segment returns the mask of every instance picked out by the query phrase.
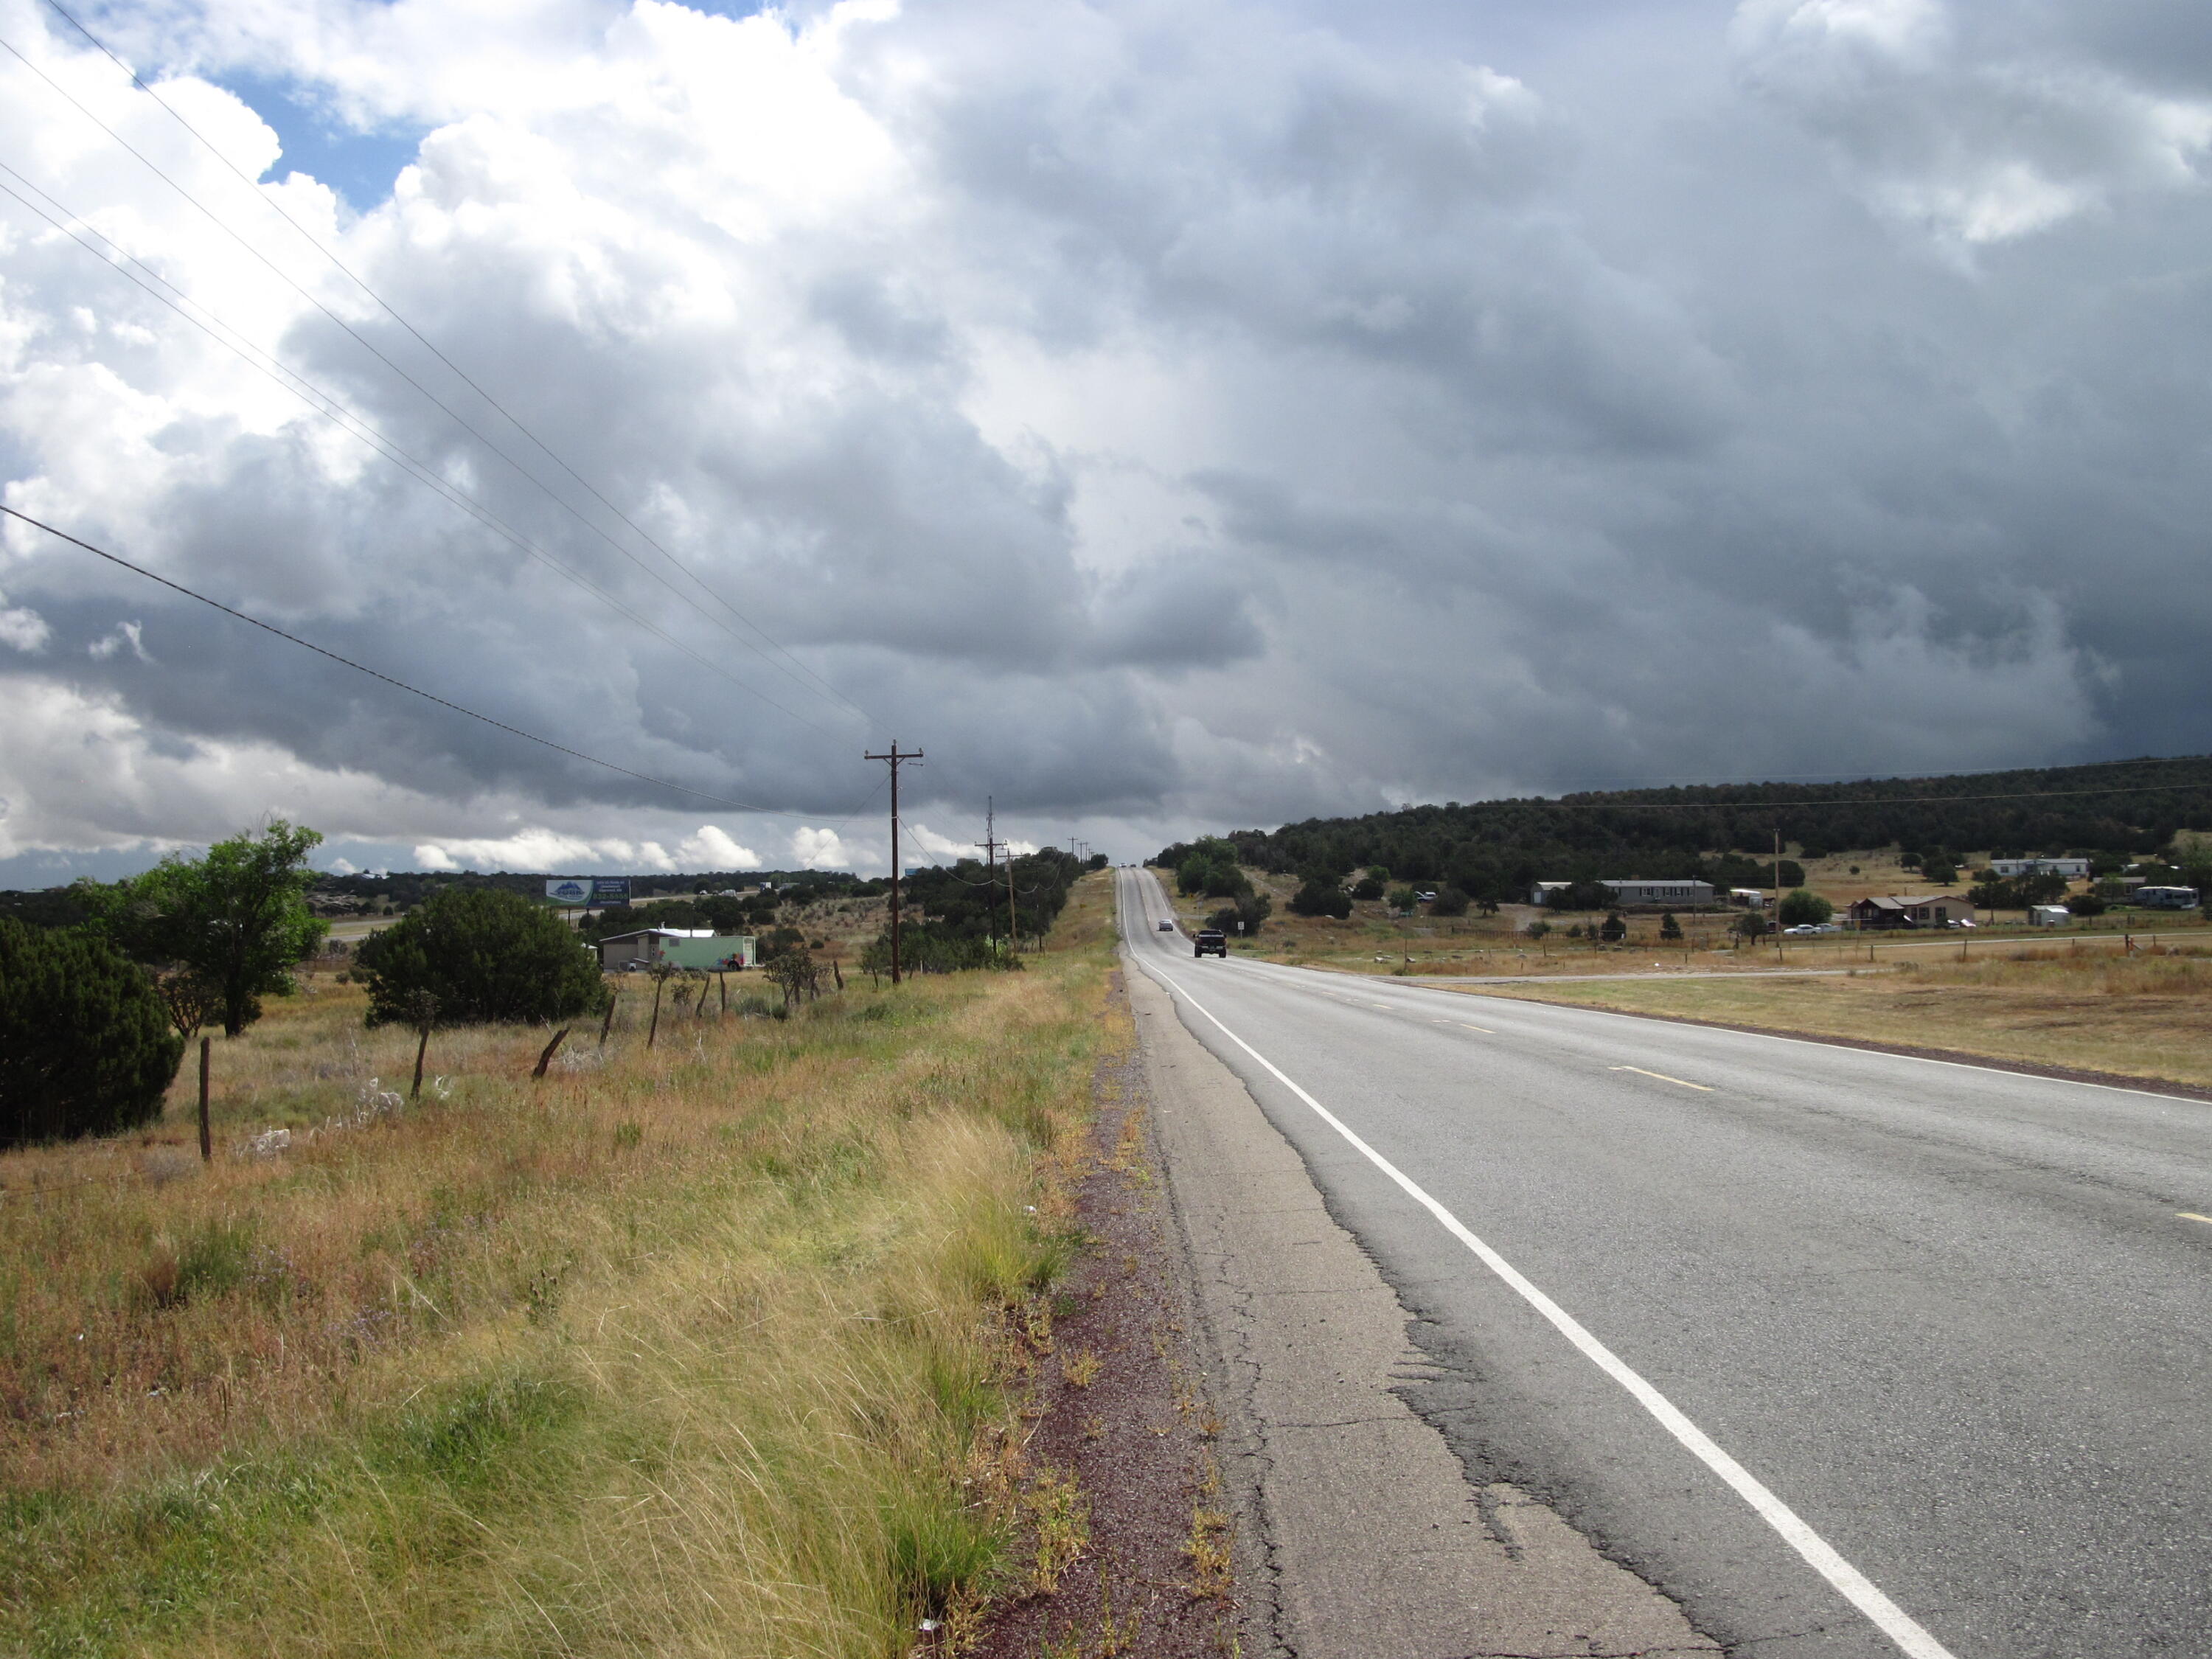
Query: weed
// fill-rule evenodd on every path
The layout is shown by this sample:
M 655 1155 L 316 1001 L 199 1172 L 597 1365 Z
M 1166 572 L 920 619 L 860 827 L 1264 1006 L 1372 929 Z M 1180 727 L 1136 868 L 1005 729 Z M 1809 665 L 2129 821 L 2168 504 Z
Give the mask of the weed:
M 1193 1596 L 1211 1597 L 1224 1595 L 1231 1587 L 1231 1553 L 1229 1537 L 1229 1517 L 1223 1511 L 1201 1506 L 1194 1506 L 1190 1534 L 1182 1549 L 1192 1564 L 1193 1578 L 1189 1589 Z
M 1096 1353 L 1086 1350 L 1081 1353 L 1066 1359 L 1062 1366 L 1063 1375 L 1070 1384 L 1078 1389 L 1087 1389 L 1098 1375 L 1102 1368 L 1102 1362 Z
M 1035 1538 L 1035 1553 L 1030 1586 L 1036 1594 L 1056 1595 L 1061 1576 L 1082 1554 L 1090 1537 L 1087 1510 L 1073 1475 L 1060 1477 L 1048 1470 L 1040 1474 L 1025 1497 Z

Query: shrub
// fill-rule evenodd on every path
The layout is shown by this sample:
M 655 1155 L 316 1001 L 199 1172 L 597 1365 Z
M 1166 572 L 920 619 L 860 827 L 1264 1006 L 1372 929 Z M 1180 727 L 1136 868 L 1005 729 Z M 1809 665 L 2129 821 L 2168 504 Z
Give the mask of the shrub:
M 1411 885 L 1401 884 L 1389 889 L 1387 897 L 1389 908 L 1400 915 L 1408 915 L 1413 912 L 1419 902 L 1415 890 Z
M 1551 930 L 1549 924 L 1540 919 L 1529 922 L 1525 930 L 1526 935 L 1531 939 L 1542 939 Z
M 1662 914 L 1659 936 L 1662 941 L 1680 941 L 1684 936 L 1683 931 L 1674 914 L 1670 911 Z
M 1778 911 L 1778 922 L 1784 927 L 1826 923 L 1833 915 L 1833 905 L 1826 898 L 1802 888 L 1799 888 L 1784 896 Z
M 1382 899 L 1385 890 L 1382 881 L 1370 875 L 1362 878 L 1352 888 L 1350 896 L 1355 900 L 1371 901 Z
M 1334 878 L 1318 875 L 1307 877 L 1287 906 L 1293 915 L 1312 917 L 1326 916 L 1343 921 L 1351 915 L 1352 899 Z
M 356 953 L 355 975 L 369 988 L 369 1024 L 416 1022 L 422 995 L 434 996 L 439 1023 L 525 1022 L 567 1018 L 603 1007 L 606 994 L 597 963 L 559 918 L 516 893 L 490 889 L 454 889 L 438 895 L 392 927 L 365 940 Z
M 1619 943 L 1626 938 L 1627 932 L 1627 926 L 1623 917 L 1617 911 L 1608 915 L 1598 931 L 1603 940 L 1609 943 Z
M 1553 890 L 1547 896 L 1547 902 L 1553 909 L 1580 912 L 1607 908 L 1614 902 L 1612 890 L 1596 880 L 1576 880 L 1563 887 Z
M 2066 900 L 2067 908 L 2074 916 L 2092 917 L 2104 914 L 2107 908 L 2106 902 L 2093 893 L 2084 893 L 2073 896 Z
M 1458 917 L 1465 915 L 1472 902 L 1468 894 L 1455 887 L 1447 887 L 1440 891 L 1430 907 L 1430 915 L 1438 917 Z
M 37 930 L 11 919 L 0 919 L 0 1145 L 115 1133 L 156 1118 L 185 1047 L 147 974 L 106 939 L 82 932 Z
M 1208 919 L 1206 925 L 1233 937 L 1241 934 L 1246 937 L 1256 935 L 1272 910 L 1272 901 L 1267 896 L 1248 894 L 1233 904 L 1217 910 Z

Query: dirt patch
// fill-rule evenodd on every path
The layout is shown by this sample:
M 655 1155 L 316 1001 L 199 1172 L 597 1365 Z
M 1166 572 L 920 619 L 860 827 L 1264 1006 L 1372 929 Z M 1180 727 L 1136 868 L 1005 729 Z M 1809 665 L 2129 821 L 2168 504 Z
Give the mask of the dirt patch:
M 1212 1448 L 1221 1424 L 1200 1391 L 1188 1291 L 1171 1247 L 1134 1043 L 1099 1068 L 1091 1156 L 1078 1182 L 1076 1221 L 1091 1242 L 1053 1304 L 1049 1323 L 1030 1332 L 1034 1395 L 1024 1413 L 1021 1541 L 1012 1559 L 1019 1577 L 985 1615 L 969 1652 L 993 1659 L 1099 1659 L 1119 1654 L 1152 1659 L 1215 1659 L 1235 1652 L 1238 1612 L 1232 1580 L 1232 1522 Z M 1116 1012 L 1126 1017 L 1126 989 L 1115 973 Z

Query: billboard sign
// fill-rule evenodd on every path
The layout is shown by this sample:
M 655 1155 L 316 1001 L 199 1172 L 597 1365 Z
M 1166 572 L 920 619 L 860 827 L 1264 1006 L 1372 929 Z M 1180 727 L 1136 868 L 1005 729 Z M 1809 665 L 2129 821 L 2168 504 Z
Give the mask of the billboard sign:
M 589 903 L 592 896 L 594 884 L 591 878 L 566 878 L 562 879 L 548 879 L 545 884 L 545 894 L 549 901 L 563 905 L 581 905 Z
M 630 894 L 630 883 L 629 878 L 597 878 L 591 883 L 594 898 L 599 902 L 628 903 Z

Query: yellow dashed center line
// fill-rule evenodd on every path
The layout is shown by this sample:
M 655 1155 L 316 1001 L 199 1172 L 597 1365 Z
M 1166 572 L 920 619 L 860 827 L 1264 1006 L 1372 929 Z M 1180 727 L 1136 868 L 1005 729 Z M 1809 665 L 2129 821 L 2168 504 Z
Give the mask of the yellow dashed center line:
M 1711 1085 L 1704 1085 L 1661 1073 L 1631 1066 L 1617 1066 L 1607 1068 L 1613 1071 L 1626 1071 L 1701 1091 L 1712 1092 Z

